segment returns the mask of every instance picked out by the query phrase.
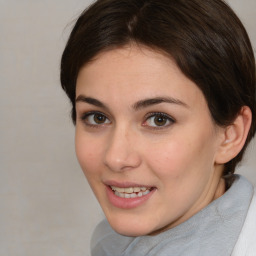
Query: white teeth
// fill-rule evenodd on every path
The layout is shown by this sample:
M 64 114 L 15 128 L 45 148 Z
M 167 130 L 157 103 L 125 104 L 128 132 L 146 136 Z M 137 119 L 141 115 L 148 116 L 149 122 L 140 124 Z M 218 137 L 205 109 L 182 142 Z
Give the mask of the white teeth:
M 130 194 L 124 193 L 125 197 L 126 198 L 130 198 Z
M 135 198 L 137 195 L 135 193 L 131 193 L 133 194 L 130 194 L 130 198 Z
M 124 198 L 125 196 L 125 194 L 124 193 L 120 193 L 117 191 L 115 191 L 115 194 L 116 196 Z
M 141 189 L 138 187 L 134 187 L 133 190 L 133 192 L 140 192 Z
M 145 187 L 137 187 L 121 188 L 113 186 L 111 186 L 111 188 L 114 192 L 116 196 L 123 198 L 132 198 L 141 197 L 147 195 L 150 191 L 151 190 Z
M 146 195 L 151 191 L 147 190 L 141 193 L 144 195 Z
M 113 186 L 111 186 L 112 190 L 117 191 L 120 193 L 124 193 L 125 189 L 126 188 L 121 188 Z
M 126 193 L 130 193 L 130 194 L 134 192 L 133 188 L 131 187 L 129 188 L 125 188 L 124 191 Z
M 120 193 L 127 193 L 131 194 L 133 193 L 137 193 L 141 191 L 143 192 L 144 191 L 149 190 L 145 187 L 136 187 L 122 188 L 114 186 L 111 186 L 112 190 L 115 191 L 119 192 Z

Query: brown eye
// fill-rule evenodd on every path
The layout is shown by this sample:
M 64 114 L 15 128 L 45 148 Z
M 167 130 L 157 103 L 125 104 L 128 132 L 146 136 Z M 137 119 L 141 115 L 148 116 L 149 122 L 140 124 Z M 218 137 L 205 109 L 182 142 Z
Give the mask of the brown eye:
M 93 117 L 94 122 L 97 124 L 101 124 L 105 123 L 106 119 L 107 119 L 106 116 L 105 116 L 101 114 L 94 114 Z
M 168 120 L 165 116 L 160 115 L 156 115 L 154 118 L 154 124 L 157 126 L 162 126 L 166 125 L 166 124 Z
M 91 112 L 87 113 L 83 116 L 82 115 L 81 119 L 86 125 L 94 126 L 97 126 L 107 124 L 111 123 L 110 122 L 110 121 L 104 114 L 96 112 Z
M 174 120 L 166 114 L 162 113 L 152 113 L 146 120 L 144 124 L 144 126 L 155 127 L 153 128 L 162 127 L 166 127 L 174 123 Z

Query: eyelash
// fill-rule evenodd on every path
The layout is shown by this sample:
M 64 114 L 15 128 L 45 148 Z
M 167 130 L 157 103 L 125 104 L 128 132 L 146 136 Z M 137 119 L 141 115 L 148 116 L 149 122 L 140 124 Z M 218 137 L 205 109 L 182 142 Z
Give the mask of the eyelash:
M 169 127 L 171 125 L 176 122 L 175 119 L 166 114 L 162 112 L 152 112 L 150 113 L 149 113 L 145 116 L 145 120 L 142 125 L 145 126 L 149 127 L 151 129 L 163 129 Z M 151 118 L 155 117 L 153 118 L 159 117 L 164 119 L 168 122 L 170 122 L 166 125 L 167 124 L 161 125 L 155 125 L 157 126 L 149 125 L 144 124 Z
M 146 120 L 144 122 L 143 120 L 142 126 L 147 127 L 151 129 L 163 129 L 170 126 L 171 125 L 176 122 L 175 119 L 164 113 L 160 112 L 151 112 L 146 115 L 144 119 Z M 87 126 L 89 126 L 95 128 L 99 128 L 105 125 L 111 124 L 111 122 L 108 117 L 104 114 L 100 112 L 96 111 L 92 111 L 90 112 L 84 113 L 80 118 L 83 123 Z M 155 117 L 154 118 L 158 117 L 162 118 L 168 122 L 168 124 L 160 125 L 154 125 L 156 126 L 151 125 L 147 125 L 146 122 L 151 118 Z M 108 121 L 106 124 L 105 122 L 97 124 L 93 124 L 89 122 L 88 123 L 88 118 L 96 115 L 98 115 L 106 119 L 103 121 L 108 120 Z
M 100 112 L 96 111 L 93 111 L 85 113 L 80 117 L 82 118 L 80 118 L 83 123 L 87 126 L 94 127 L 94 128 L 98 128 L 103 125 L 105 125 L 111 123 L 111 122 L 108 117 L 104 114 Z M 109 120 L 109 122 L 100 124 L 93 124 L 88 122 L 88 118 L 97 115 L 101 116 L 103 117 L 107 119 L 105 120 Z

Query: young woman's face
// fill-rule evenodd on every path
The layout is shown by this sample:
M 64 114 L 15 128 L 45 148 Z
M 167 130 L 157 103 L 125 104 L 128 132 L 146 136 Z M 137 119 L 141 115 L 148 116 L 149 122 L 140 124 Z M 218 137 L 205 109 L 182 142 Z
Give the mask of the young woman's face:
M 76 128 L 76 151 L 79 162 L 111 226 L 118 232 L 124 235 L 135 236 L 155 233 L 173 227 L 189 218 L 212 201 L 220 179 L 222 168 L 215 163 L 215 158 L 218 153 L 218 149 L 223 137 L 221 129 L 213 124 L 204 96 L 195 84 L 183 75 L 174 62 L 166 56 L 143 47 L 127 47 L 102 53 L 93 61 L 81 69 L 77 79 L 76 98 L 77 123 Z

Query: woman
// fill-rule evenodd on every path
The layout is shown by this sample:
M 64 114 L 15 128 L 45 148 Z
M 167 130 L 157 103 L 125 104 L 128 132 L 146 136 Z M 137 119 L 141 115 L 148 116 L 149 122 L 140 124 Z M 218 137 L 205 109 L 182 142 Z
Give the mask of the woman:
M 61 83 L 72 103 L 72 117 L 76 127 L 76 153 L 82 169 L 106 216 L 106 220 L 99 224 L 92 239 L 92 255 L 239 255 L 256 255 L 253 247 L 256 241 L 255 230 L 245 226 L 253 227 L 256 218 L 247 217 L 254 214 L 253 187 L 245 178 L 233 174 L 237 163 L 241 160 L 246 147 L 254 135 L 256 126 L 255 77 L 255 62 L 251 45 L 245 30 L 238 18 L 222 0 L 162 0 L 158 1 L 146 0 L 99 0 L 84 11 L 77 21 L 68 41 L 62 57 L 61 66 Z M 248 243 L 248 247 L 244 248 L 244 239 Z

